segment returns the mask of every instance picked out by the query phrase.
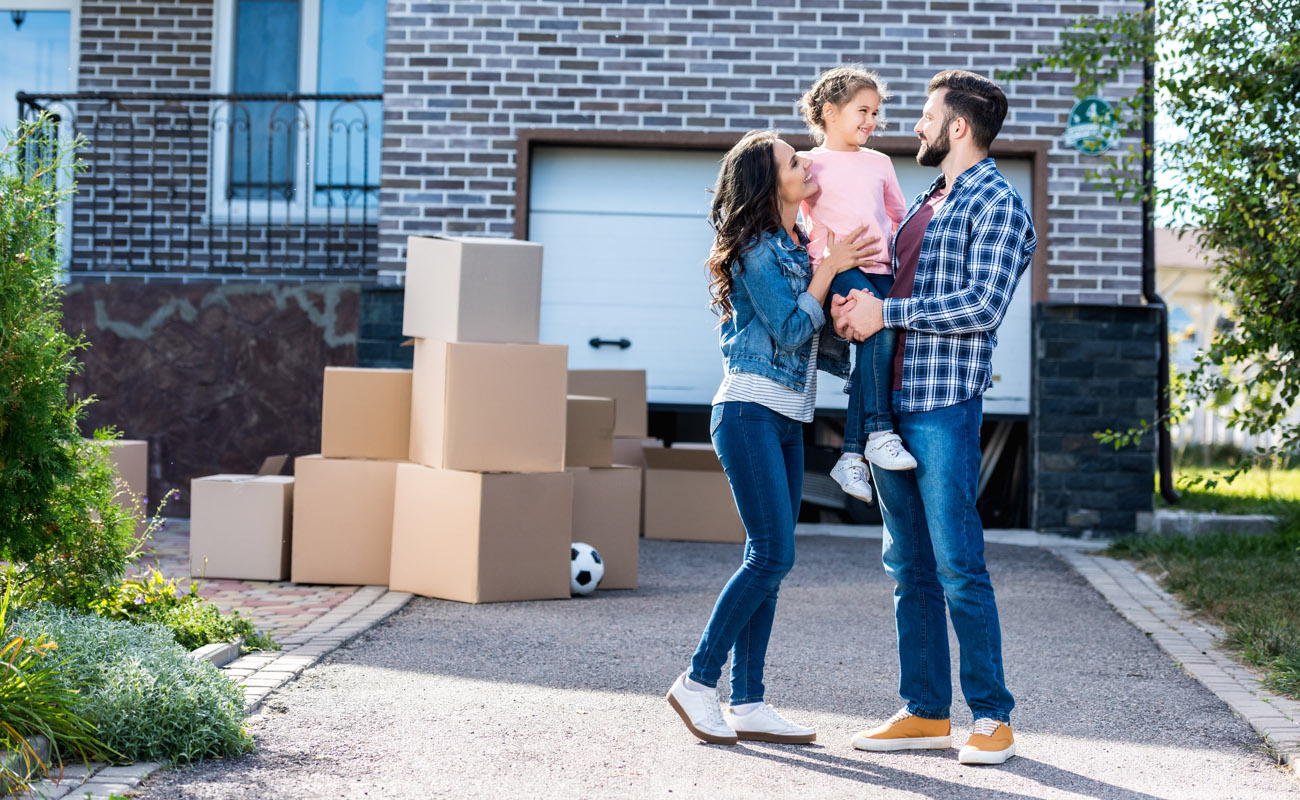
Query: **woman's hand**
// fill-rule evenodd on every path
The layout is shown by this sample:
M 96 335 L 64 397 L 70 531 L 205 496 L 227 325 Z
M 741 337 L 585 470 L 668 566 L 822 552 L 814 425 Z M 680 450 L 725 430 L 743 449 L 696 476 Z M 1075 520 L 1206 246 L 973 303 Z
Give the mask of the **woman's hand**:
M 832 275 L 837 275 L 848 270 L 870 264 L 884 249 L 878 244 L 881 239 L 877 236 L 859 239 L 867 227 L 863 225 L 853 231 L 842 241 L 837 242 L 835 233 L 827 231 L 827 251 L 820 263 L 819 269 L 828 269 Z

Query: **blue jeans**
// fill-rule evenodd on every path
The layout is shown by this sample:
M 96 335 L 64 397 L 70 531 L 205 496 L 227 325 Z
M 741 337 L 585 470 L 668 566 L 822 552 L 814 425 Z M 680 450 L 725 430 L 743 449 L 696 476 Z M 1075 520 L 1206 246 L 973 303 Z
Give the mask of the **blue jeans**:
M 899 433 L 919 463 L 915 471 L 889 471 L 872 467 L 884 519 L 883 560 L 887 574 L 895 580 L 895 603 L 900 673 L 900 692 L 910 712 L 922 718 L 948 719 L 952 695 L 945 601 L 960 647 L 960 682 L 965 699 L 976 718 L 985 717 L 1007 722 L 1015 701 L 1005 686 L 999 621 L 992 584 L 985 564 L 982 526 L 976 510 L 976 488 L 981 456 L 979 437 L 983 399 L 976 397 L 955 405 L 926 412 L 898 411 Z
M 849 396 L 842 453 L 863 454 L 868 433 L 890 431 L 895 429 L 891 412 L 892 372 L 897 335 L 895 329 L 885 328 L 873 336 L 855 345 L 854 365 L 849 380 Z M 890 275 L 867 274 L 858 269 L 851 269 L 837 275 L 832 282 L 831 293 L 847 296 L 852 289 L 868 289 L 878 298 L 884 299 L 892 287 L 894 280 Z
M 802 424 L 753 402 L 726 402 L 713 406 L 711 420 L 712 440 L 730 484 L 747 536 L 743 563 L 721 591 L 691 662 L 690 678 L 709 687 L 716 686 L 729 651 L 732 655 L 731 706 L 764 700 L 763 672 L 780 583 L 793 566 L 795 554 L 794 527 L 801 499 L 804 458 Z

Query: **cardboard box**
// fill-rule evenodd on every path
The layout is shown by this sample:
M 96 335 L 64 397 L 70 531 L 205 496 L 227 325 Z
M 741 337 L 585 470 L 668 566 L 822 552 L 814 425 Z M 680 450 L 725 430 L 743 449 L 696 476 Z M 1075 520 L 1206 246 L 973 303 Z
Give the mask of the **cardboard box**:
M 189 568 L 191 577 L 278 581 L 288 580 L 290 571 L 294 477 L 275 474 L 245 475 L 219 474 L 195 479 L 191 483 L 191 512 L 189 550 Z M 278 466 L 273 463 L 263 465 L 263 470 L 278 470 Z
M 457 342 L 537 343 L 539 339 L 542 267 L 542 246 L 536 243 L 498 238 L 411 237 L 407 239 L 403 332 L 407 336 Z
M 613 444 L 613 464 L 618 465 L 637 466 L 644 469 L 647 464 L 643 450 L 650 447 L 659 448 L 664 447 L 664 440 L 657 438 L 627 437 L 615 437 Z
M 107 444 L 112 462 L 123 485 L 119 490 L 114 499 L 117 504 L 137 517 L 136 534 L 140 535 L 147 527 L 148 506 L 147 502 L 148 442 L 144 440 L 118 439 Z
M 676 446 L 669 448 L 648 448 L 643 451 L 647 462 L 645 477 L 645 538 L 662 539 L 710 542 L 745 543 L 746 537 L 727 478 L 711 445 L 692 447 Z
M 399 461 L 385 460 L 334 459 L 312 455 L 295 459 L 296 486 L 294 496 L 292 567 L 291 573 L 293 582 L 350 585 L 388 585 L 396 478 Z
M 567 470 L 574 478 L 573 523 L 572 541 L 590 544 L 601 556 L 606 570 L 599 589 L 637 589 L 641 507 L 642 470 L 637 467 L 620 466 L 609 468 L 572 467 Z
M 618 437 L 646 437 L 648 431 L 646 376 L 645 370 L 570 370 L 567 390 L 571 394 L 614 398 L 616 405 L 616 417 L 614 434 Z
M 615 402 L 612 398 L 569 395 L 567 399 L 567 413 L 565 459 L 565 466 L 609 467 L 613 465 Z
M 562 472 L 566 434 L 566 345 L 454 343 L 415 339 L 410 445 L 410 459 L 430 467 L 477 472 Z
M 570 594 L 570 551 L 573 505 L 573 477 L 567 473 L 489 474 L 435 469 L 407 463 L 398 468 L 394 511 L 390 587 L 395 591 L 407 591 L 425 596 L 470 603 L 568 598 Z
M 412 371 L 405 369 L 370 369 L 339 367 L 326 367 L 324 373 L 323 388 L 321 454 L 327 458 L 355 458 L 407 460 L 409 447 Z

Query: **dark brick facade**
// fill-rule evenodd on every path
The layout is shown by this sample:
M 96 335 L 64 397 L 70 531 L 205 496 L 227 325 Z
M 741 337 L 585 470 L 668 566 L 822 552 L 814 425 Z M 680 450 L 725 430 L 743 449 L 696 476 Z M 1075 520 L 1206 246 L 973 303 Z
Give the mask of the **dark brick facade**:
M 1156 468 L 1154 432 L 1142 439 L 1140 445 L 1116 450 L 1113 445 L 1099 443 L 1093 434 L 1104 429 L 1122 430 L 1155 420 L 1160 323 L 1158 311 L 1147 307 L 1115 307 L 1042 304 L 1034 309 L 1035 348 L 1030 445 L 1032 484 L 1031 515 L 1033 528 L 1082 535 L 1133 531 L 1137 512 L 1153 510 L 1152 476 Z

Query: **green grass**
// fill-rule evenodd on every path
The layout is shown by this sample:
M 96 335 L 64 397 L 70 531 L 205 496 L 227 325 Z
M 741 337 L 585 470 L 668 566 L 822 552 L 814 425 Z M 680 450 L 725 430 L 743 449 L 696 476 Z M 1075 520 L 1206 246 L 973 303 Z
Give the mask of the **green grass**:
M 1273 514 L 1280 521 L 1273 533 L 1261 536 L 1217 535 L 1188 538 L 1175 536 L 1142 536 L 1118 541 L 1108 550 L 1111 556 L 1128 559 L 1154 576 L 1188 608 L 1208 618 L 1226 630 L 1226 645 L 1263 672 L 1271 689 L 1300 700 L 1300 469 L 1272 470 L 1255 469 L 1240 476 L 1230 484 L 1185 489 L 1178 509 L 1236 514 Z M 1187 469 L 1182 473 L 1209 475 L 1215 470 Z

